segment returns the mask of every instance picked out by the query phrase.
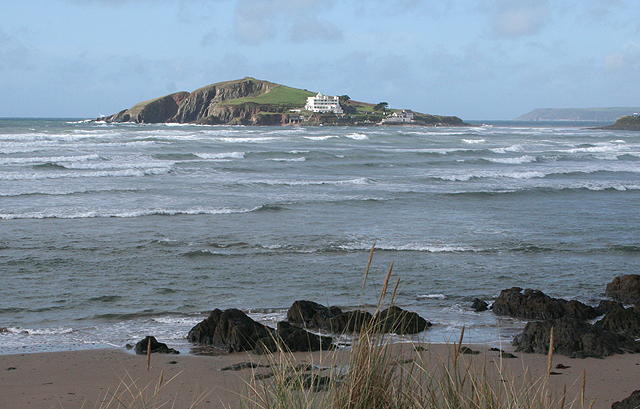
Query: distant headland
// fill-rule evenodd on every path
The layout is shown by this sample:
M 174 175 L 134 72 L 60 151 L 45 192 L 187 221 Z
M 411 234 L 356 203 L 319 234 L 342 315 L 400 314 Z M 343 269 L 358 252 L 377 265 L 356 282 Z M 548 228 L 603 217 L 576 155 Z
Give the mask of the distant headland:
M 330 96 L 260 80 L 249 77 L 243 79 L 212 84 L 190 92 L 178 92 L 140 103 L 110 116 L 94 119 L 109 123 L 156 123 L 252 125 L 335 125 L 339 126 L 388 125 L 453 126 L 468 126 L 460 118 L 453 116 L 444 116 L 424 114 L 409 110 L 389 109 L 385 101 L 376 104 L 354 101 L 348 95 Z
M 636 113 L 640 112 L 640 107 L 613 107 L 609 108 L 542 108 L 536 109 L 515 119 L 518 121 L 595 121 L 612 122 L 623 116 L 630 116 Z

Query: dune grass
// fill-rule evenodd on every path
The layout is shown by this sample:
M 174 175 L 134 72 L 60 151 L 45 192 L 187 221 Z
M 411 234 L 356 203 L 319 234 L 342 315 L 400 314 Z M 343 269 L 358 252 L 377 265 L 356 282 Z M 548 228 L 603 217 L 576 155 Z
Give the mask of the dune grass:
M 511 380 L 502 369 L 502 361 L 490 363 L 487 359 L 467 359 L 462 353 L 463 348 L 464 328 L 457 343 L 449 346 L 449 355 L 435 359 L 424 346 L 393 343 L 390 337 L 380 332 L 379 323 L 372 319 L 354 339 L 350 348 L 339 358 L 327 351 L 330 365 L 310 365 L 312 371 L 302 371 L 291 353 L 282 349 L 268 356 L 273 368 L 278 368 L 270 378 L 257 377 L 248 382 L 246 390 L 242 395 L 241 409 L 552 409 L 577 408 L 586 409 L 584 398 L 584 376 L 581 396 L 570 399 L 566 396 L 566 389 L 560 394 L 554 394 L 550 386 L 550 376 L 552 372 L 553 348 L 549 352 L 547 374 L 537 378 L 529 376 L 526 367 L 522 381 Z M 398 277 L 388 304 L 385 304 L 393 264 L 387 273 L 379 297 L 377 309 L 392 305 L 400 281 Z M 363 290 L 367 280 L 373 252 L 372 248 L 363 284 Z

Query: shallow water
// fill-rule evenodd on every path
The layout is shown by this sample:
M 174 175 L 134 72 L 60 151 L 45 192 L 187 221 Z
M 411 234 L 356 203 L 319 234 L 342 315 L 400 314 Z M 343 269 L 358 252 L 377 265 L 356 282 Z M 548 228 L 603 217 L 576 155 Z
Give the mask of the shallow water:
M 1 119 L 0 126 L 0 312 L 0 353 L 40 350 L 121 347 L 150 335 L 187 352 L 186 332 L 214 308 L 240 307 L 264 322 L 275 323 L 296 299 L 308 299 L 335 306 L 374 305 L 387 268 L 394 262 L 394 276 L 402 277 L 396 304 L 418 312 L 436 325 L 418 337 L 431 343 L 455 339 L 464 324 L 468 341 L 495 343 L 512 337 L 525 323 L 469 310 L 475 296 L 490 301 L 503 289 L 515 286 L 537 288 L 554 297 L 574 298 L 596 305 L 613 276 L 638 272 L 640 249 L 640 134 L 584 129 L 584 124 L 544 125 L 513 122 L 462 128 L 391 127 L 347 128 L 184 126 L 85 123 L 65 120 Z M 369 252 L 373 243 L 377 243 L 368 286 L 360 291 Z

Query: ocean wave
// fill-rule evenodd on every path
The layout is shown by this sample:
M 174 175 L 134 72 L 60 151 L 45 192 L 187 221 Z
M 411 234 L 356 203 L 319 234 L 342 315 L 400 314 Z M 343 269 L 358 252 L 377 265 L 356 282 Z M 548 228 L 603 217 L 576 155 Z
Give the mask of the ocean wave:
M 60 335 L 73 333 L 75 331 L 71 328 L 65 327 L 41 328 L 29 328 L 11 327 L 7 327 L 6 332 L 10 334 L 23 335 L 48 336 L 46 335 Z
M 445 294 L 438 293 L 436 294 L 432 294 L 420 295 L 416 296 L 416 300 L 431 299 L 444 300 L 447 298 Z
M 103 159 L 97 154 L 92 154 L 88 155 L 68 156 L 25 157 L 20 157 L 0 158 L 0 165 L 27 164 L 31 164 L 35 163 L 40 164 L 45 164 L 63 162 L 78 162 L 95 161 Z
M 260 184 L 274 186 L 305 186 L 334 185 L 338 186 L 345 185 L 366 185 L 372 183 L 369 179 L 365 177 L 360 178 L 346 179 L 332 181 L 334 180 L 302 180 L 298 181 L 294 180 L 253 180 L 244 182 L 240 182 L 244 184 Z
M 516 145 L 511 145 L 507 147 L 494 148 L 488 149 L 492 152 L 502 154 L 512 152 L 522 152 L 525 150 L 523 146 L 519 144 L 514 144 Z
M 482 139 L 462 139 L 463 142 L 469 144 L 479 144 L 486 143 L 486 141 L 483 137 Z
M 265 159 L 269 161 L 280 162 L 302 162 L 306 161 L 306 158 L 304 157 L 301 157 L 297 158 L 273 158 Z
M 501 178 L 518 179 L 524 179 L 543 178 L 552 173 L 547 173 L 539 171 L 512 171 L 508 172 L 490 171 L 477 171 L 461 174 L 450 174 L 433 176 L 434 178 L 446 181 L 465 182 L 474 179 L 479 179 L 490 178 L 497 179 Z
M 332 139 L 337 139 L 341 138 L 337 135 L 326 135 L 322 136 L 303 136 L 304 140 L 305 139 L 316 141 L 322 141 Z
M 262 210 L 264 206 L 259 206 L 251 209 L 243 208 L 234 209 L 232 208 L 209 208 L 179 209 L 146 209 L 122 211 L 110 211 L 106 210 L 102 211 L 89 210 L 62 211 L 28 212 L 22 213 L 0 213 L 0 219 L 8 220 L 17 219 L 47 219 L 51 218 L 66 219 L 108 218 L 131 218 L 151 216 L 201 215 L 212 215 L 239 214 L 252 212 Z
M 9 190 L 4 191 L 0 191 L 0 197 L 38 196 L 67 196 L 78 195 L 93 194 L 112 193 L 135 192 L 143 191 L 142 189 L 134 188 L 103 189 L 74 189 L 66 190 L 53 188 L 52 190 L 36 190 L 32 191 L 20 190 L 13 191 Z
M 94 178 L 117 177 L 138 177 L 164 175 L 172 172 L 172 168 L 162 167 L 156 168 L 111 170 L 83 172 L 57 172 L 53 173 L 49 172 L 27 173 L 23 172 L 19 173 L 0 173 L 0 180 L 14 181 L 23 180 L 65 179 L 76 178 Z
M 357 133 L 354 133 L 346 134 L 345 137 L 356 140 L 367 140 L 370 138 L 365 134 L 355 132 Z
M 536 157 L 528 155 L 519 157 L 503 158 L 483 158 L 481 159 L 493 163 L 512 164 L 524 164 L 538 161 Z

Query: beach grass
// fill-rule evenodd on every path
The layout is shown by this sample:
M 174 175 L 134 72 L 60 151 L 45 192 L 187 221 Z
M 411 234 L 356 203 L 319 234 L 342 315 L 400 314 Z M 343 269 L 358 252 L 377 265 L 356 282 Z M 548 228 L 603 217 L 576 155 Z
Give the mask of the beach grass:
M 553 349 L 549 349 L 547 374 L 537 377 L 529 376 L 527 368 L 523 368 L 525 375 L 519 382 L 502 370 L 502 359 L 491 362 L 486 359 L 468 359 L 463 353 L 464 327 L 457 343 L 449 346 L 448 353 L 435 359 L 430 354 L 428 346 L 394 343 L 389 335 L 382 333 L 379 321 L 371 319 L 353 339 L 352 345 L 343 355 L 327 353 L 329 364 L 322 362 L 309 364 L 310 371 L 302 371 L 291 353 L 283 348 L 267 357 L 272 368 L 277 368 L 271 377 L 253 376 L 241 398 L 241 409 L 487 409 L 518 409 L 585 408 L 584 395 L 584 373 L 581 395 L 570 400 L 566 395 L 566 386 L 561 394 L 554 394 L 550 384 L 550 377 L 552 373 Z M 377 310 L 393 304 L 399 281 L 399 277 L 389 300 L 385 305 L 393 264 L 387 272 L 379 297 Z M 373 255 L 372 247 L 363 285 L 364 289 Z

